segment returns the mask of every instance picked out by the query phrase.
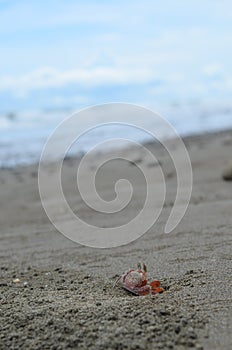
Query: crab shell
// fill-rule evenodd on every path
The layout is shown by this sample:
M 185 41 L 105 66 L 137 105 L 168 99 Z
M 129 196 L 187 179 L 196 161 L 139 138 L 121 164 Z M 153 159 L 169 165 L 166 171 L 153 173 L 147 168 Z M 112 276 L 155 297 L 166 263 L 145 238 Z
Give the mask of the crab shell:
M 146 273 L 144 271 L 140 270 L 131 270 L 124 274 L 123 277 L 123 284 L 130 286 L 131 288 L 135 288 L 145 286 L 147 283 Z
M 122 287 L 127 290 L 136 295 L 146 295 L 151 294 L 160 293 L 164 291 L 160 286 L 160 281 L 152 281 L 149 285 L 146 276 L 146 272 L 140 269 L 138 270 L 131 270 L 124 274 L 121 279 Z

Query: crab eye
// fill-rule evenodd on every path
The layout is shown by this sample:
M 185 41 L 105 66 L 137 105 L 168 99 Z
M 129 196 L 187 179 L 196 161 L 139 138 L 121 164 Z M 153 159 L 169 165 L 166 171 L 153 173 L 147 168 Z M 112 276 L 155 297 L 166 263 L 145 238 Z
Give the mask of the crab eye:
M 145 273 L 147 272 L 147 268 L 146 264 L 143 264 L 143 269 Z

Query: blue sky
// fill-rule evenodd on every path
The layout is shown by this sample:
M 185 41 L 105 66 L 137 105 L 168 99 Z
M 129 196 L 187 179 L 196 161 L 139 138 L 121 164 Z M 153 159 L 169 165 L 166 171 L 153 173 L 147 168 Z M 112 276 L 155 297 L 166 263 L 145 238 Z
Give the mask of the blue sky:
M 28 1 L 0 0 L 0 111 L 67 107 L 76 108 L 104 102 L 120 101 L 136 103 L 151 107 L 161 104 L 180 103 L 229 103 L 232 92 L 232 5 L 231 1 L 220 0 L 188 1 L 177 0 L 155 1 L 119 0 L 115 1 L 91 0 L 84 1 L 72 0 Z

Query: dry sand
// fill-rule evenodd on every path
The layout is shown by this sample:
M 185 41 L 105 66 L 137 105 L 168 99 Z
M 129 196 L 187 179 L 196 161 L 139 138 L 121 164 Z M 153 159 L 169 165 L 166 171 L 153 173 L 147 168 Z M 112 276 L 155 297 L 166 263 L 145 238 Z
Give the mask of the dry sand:
M 164 150 L 153 144 L 147 145 L 158 157 L 165 174 L 168 191 L 164 209 L 157 223 L 143 237 L 126 246 L 102 250 L 84 247 L 72 242 L 57 232 L 46 216 L 40 202 L 37 185 L 37 166 L 12 169 L 0 169 L 0 257 L 1 261 L 0 298 L 0 349 L 177 349 L 232 349 L 231 273 L 232 223 L 232 182 L 222 180 L 222 173 L 227 164 L 232 162 L 232 131 L 221 133 L 189 137 L 185 141 L 192 161 L 194 182 L 192 198 L 186 216 L 172 234 L 163 234 L 163 228 L 175 198 L 176 184 L 175 170 L 170 159 Z M 136 176 L 136 167 L 131 164 L 113 162 L 108 170 L 102 173 L 98 181 L 99 192 L 106 198 L 111 198 L 114 179 L 111 174 L 120 174 L 119 169 L 128 179 L 132 178 L 138 190 L 129 209 L 119 215 L 109 217 L 91 212 L 81 201 L 73 190 L 77 160 L 67 159 L 64 164 L 63 184 L 65 193 L 73 209 L 85 220 L 104 226 L 116 225 L 124 222 L 137 213 L 142 204 L 144 191 L 141 176 Z M 135 266 L 138 261 L 146 262 L 151 277 L 159 278 L 166 292 L 153 297 L 136 297 L 119 288 L 111 289 L 115 278 L 129 268 Z M 147 163 L 145 158 L 134 150 L 128 150 L 134 160 Z M 90 164 L 89 171 L 93 171 L 98 159 Z M 148 168 L 153 168 L 154 164 L 146 163 Z M 54 207 L 59 204 L 54 201 Z

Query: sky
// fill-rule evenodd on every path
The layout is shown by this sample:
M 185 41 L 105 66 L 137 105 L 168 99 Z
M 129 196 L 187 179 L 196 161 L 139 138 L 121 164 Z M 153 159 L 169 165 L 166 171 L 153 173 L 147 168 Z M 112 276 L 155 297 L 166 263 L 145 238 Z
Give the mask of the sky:
M 232 2 L 224 0 L 187 0 L 167 0 L 162 2 L 157 0 L 119 0 L 115 1 L 97 0 L 62 0 L 33 1 L 21 0 L 0 0 L 0 113 L 20 110 L 43 109 L 78 108 L 106 102 L 124 102 L 135 103 L 150 107 L 168 104 L 193 104 L 197 103 L 212 104 L 230 104 L 232 90 Z

